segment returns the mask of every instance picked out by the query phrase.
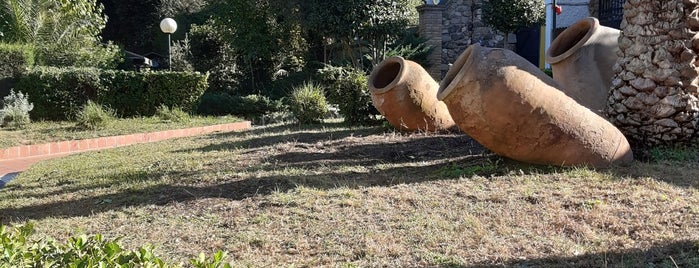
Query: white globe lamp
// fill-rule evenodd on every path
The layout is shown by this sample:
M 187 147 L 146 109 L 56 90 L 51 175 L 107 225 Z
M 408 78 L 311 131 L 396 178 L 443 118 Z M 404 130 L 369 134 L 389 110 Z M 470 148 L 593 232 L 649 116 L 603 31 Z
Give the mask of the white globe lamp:
M 171 18 L 164 18 L 160 23 L 160 28 L 162 32 L 168 34 L 168 56 L 169 64 L 168 66 L 171 71 L 171 34 L 175 32 L 177 29 L 177 24 L 175 20 Z

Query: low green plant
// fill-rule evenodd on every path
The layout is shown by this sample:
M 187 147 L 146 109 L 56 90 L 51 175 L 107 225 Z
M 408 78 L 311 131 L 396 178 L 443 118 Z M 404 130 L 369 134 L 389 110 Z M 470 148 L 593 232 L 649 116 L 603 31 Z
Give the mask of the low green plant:
M 10 227 L 0 225 L 0 267 L 156 267 L 160 268 L 173 267 L 180 267 L 180 265 L 168 264 L 154 254 L 153 247 L 148 245 L 141 247 L 137 250 L 129 250 L 122 247 L 119 238 L 112 240 L 106 240 L 99 234 L 91 236 L 83 235 L 71 238 L 65 243 L 60 243 L 50 238 L 44 238 L 35 241 L 30 239 L 33 229 L 33 224 L 29 224 Z M 218 251 L 210 259 L 204 254 L 200 254 L 198 258 L 191 258 L 190 263 L 197 268 L 227 268 L 231 265 L 225 262 L 226 252 Z
M 223 92 L 207 92 L 202 97 L 197 110 L 198 113 L 204 115 L 234 115 L 244 117 L 250 119 L 258 119 L 283 111 L 285 108 L 281 100 L 273 100 L 266 96 L 256 94 L 244 96 L 231 95 Z
M 115 115 L 114 111 L 97 103 L 89 101 L 83 107 L 79 113 L 76 119 L 78 126 L 86 129 L 95 130 L 106 127 L 109 123 L 115 119 Z
M 371 103 L 371 97 L 367 86 L 368 78 L 366 74 L 361 70 L 350 67 L 337 67 L 329 65 L 318 71 L 322 81 L 326 86 L 328 102 L 337 105 L 339 109 L 339 113 L 344 117 L 345 122 L 352 124 L 364 124 L 377 122 L 376 117 L 380 114 Z
M 0 126 L 16 129 L 20 129 L 26 127 L 31 121 L 29 113 L 34 107 L 33 104 L 28 101 L 28 96 L 20 92 L 15 93 L 12 89 L 9 95 L 3 98 L 3 105 L 1 110 L 0 108 Z
M 290 108 L 297 120 L 301 123 L 319 123 L 327 112 L 328 108 L 325 97 L 324 89 L 320 85 L 310 82 L 295 88 L 294 89 L 291 95 L 290 102 Z
M 175 107 L 171 108 L 163 104 L 156 110 L 156 116 L 164 121 L 176 122 L 187 123 L 192 117 L 180 107 Z

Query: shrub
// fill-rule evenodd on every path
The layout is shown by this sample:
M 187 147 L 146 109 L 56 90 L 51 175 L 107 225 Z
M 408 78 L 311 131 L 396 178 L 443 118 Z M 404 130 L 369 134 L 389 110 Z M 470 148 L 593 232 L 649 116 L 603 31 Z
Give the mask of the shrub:
M 3 99 L 3 107 L 0 111 L 0 126 L 14 128 L 22 128 L 31 122 L 29 115 L 29 112 L 35 107 L 28 101 L 28 97 L 21 92 L 16 93 L 12 89 L 10 94 Z
M 152 246 L 145 246 L 135 250 L 128 250 L 122 247 L 119 239 L 109 240 L 105 239 L 99 234 L 91 236 L 83 235 L 71 238 L 65 243 L 60 243 L 50 238 L 45 238 L 38 240 L 31 240 L 30 236 L 33 231 L 33 224 L 12 227 L 0 226 L 0 253 L 0 262 L 2 267 L 158 267 L 163 268 L 180 266 L 166 263 L 154 254 Z M 197 268 L 212 267 L 231 267 L 229 263 L 225 263 L 226 253 L 218 250 L 209 260 L 206 255 L 200 254 L 198 258 L 189 259 L 192 266 Z
M 368 81 L 368 77 L 363 71 L 349 67 L 335 67 L 329 65 L 318 71 L 324 85 L 326 85 L 327 95 L 329 102 L 338 106 L 340 114 L 344 117 L 345 122 L 352 124 L 360 124 L 376 122 L 375 118 L 379 113 L 371 103 L 371 97 L 367 85 Z
M 325 97 L 324 89 L 320 86 L 311 82 L 312 83 L 306 83 L 294 89 L 291 96 L 290 103 L 290 108 L 297 120 L 301 123 L 317 123 L 322 120 L 328 109 Z
M 0 97 L 6 96 L 10 91 L 10 89 L 14 88 L 20 75 L 27 71 L 34 63 L 34 49 L 31 45 L 14 44 L 0 43 Z
M 182 110 L 180 107 L 176 107 L 170 108 L 163 104 L 157 109 L 156 114 L 161 120 L 175 122 L 188 122 L 190 119 L 190 115 Z
M 79 114 L 77 115 L 76 119 L 78 126 L 87 129 L 94 130 L 106 127 L 110 122 L 114 120 L 115 114 L 113 110 L 91 101 L 88 101 L 83 107 Z
M 114 108 L 120 116 L 151 116 L 155 114 L 157 107 L 163 104 L 169 107 L 180 107 L 186 112 L 192 111 L 207 87 L 207 76 L 196 72 L 137 72 L 113 70 L 103 70 L 92 68 L 71 68 L 37 67 L 30 71 L 20 79 L 17 87 L 31 96 L 30 101 L 34 102 L 36 107 L 32 117 L 53 120 L 63 120 L 74 117 L 88 100 L 92 100 Z
M 31 114 L 33 118 L 53 120 L 63 120 L 74 117 L 81 110 L 83 105 L 90 99 L 96 99 L 104 89 L 100 83 L 99 76 L 100 69 L 90 68 L 67 68 L 45 67 L 36 67 L 21 77 L 17 85 L 17 89 L 29 94 L 29 100 L 34 103 L 35 108 Z
M 230 94 L 222 92 L 206 92 L 201 98 L 201 100 L 197 109 L 197 114 L 208 115 L 213 115 L 218 116 L 232 114 L 234 102 L 235 102 L 233 98 Z
M 273 100 L 268 97 L 260 95 L 255 95 L 239 96 L 233 95 L 223 92 L 208 92 L 202 96 L 197 111 L 199 114 L 208 115 L 234 115 L 247 118 L 252 120 L 257 119 L 261 119 L 284 110 L 284 106 L 282 100 Z
M 34 64 L 34 50 L 33 46 L 21 44 L 14 44 L 0 43 L 0 79 L 16 77 L 25 72 Z

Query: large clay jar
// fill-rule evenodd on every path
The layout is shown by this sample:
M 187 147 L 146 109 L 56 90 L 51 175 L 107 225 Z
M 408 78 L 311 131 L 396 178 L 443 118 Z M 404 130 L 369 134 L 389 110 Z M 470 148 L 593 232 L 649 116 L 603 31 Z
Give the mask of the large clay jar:
M 591 17 L 580 20 L 561 33 L 552 43 L 546 53 L 546 60 L 551 66 L 554 79 L 561 85 L 564 92 L 584 106 L 599 114 L 605 110 L 614 74 L 613 67 L 617 60 L 618 40 L 620 33 L 617 29 L 601 26 L 596 18 Z
M 439 89 L 438 98 L 445 102 L 453 118 L 461 130 L 492 151 L 497 154 L 523 162 L 549 165 L 605 167 L 613 163 L 621 164 L 631 162 L 633 158 L 629 144 L 621 132 L 603 118 L 581 105 L 558 89 L 558 84 L 539 69 L 510 50 L 483 48 L 477 45 L 473 45 L 460 55 L 448 72 Z
M 419 64 L 399 57 L 392 57 L 383 61 L 374 68 L 367 83 L 371 94 L 373 104 L 392 126 L 401 131 L 434 131 L 445 130 L 456 127 L 445 104 L 437 100 L 436 96 L 439 85 Z

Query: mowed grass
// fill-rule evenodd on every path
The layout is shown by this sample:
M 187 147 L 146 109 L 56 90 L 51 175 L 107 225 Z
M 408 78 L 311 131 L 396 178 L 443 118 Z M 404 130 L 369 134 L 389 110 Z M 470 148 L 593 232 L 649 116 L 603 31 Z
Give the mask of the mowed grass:
M 230 116 L 219 117 L 203 116 L 193 116 L 186 122 L 165 121 L 157 117 L 148 117 L 117 119 L 110 122 L 106 127 L 96 130 L 83 129 L 77 126 L 75 122 L 63 121 L 56 122 L 48 121 L 41 121 L 33 122 L 24 129 L 14 129 L 0 128 L 0 148 L 7 148 L 22 145 L 47 143 L 48 142 L 93 138 L 110 136 L 131 134 L 166 130 L 238 122 L 243 120 Z
M 229 258 L 236 266 L 447 267 L 699 267 L 699 165 L 695 158 L 644 163 L 606 169 L 534 167 L 493 156 L 463 134 L 400 134 L 380 128 L 348 128 L 331 123 L 315 127 L 275 126 L 238 133 L 223 133 L 86 153 L 39 163 L 0 190 L 0 224 L 36 223 L 36 238 L 49 236 L 62 240 L 74 235 L 103 233 L 108 238 L 123 237 L 122 243 L 131 250 L 148 243 L 156 246 L 156 253 L 172 262 L 184 262 L 202 252 L 210 254 L 220 249 L 229 252 Z

